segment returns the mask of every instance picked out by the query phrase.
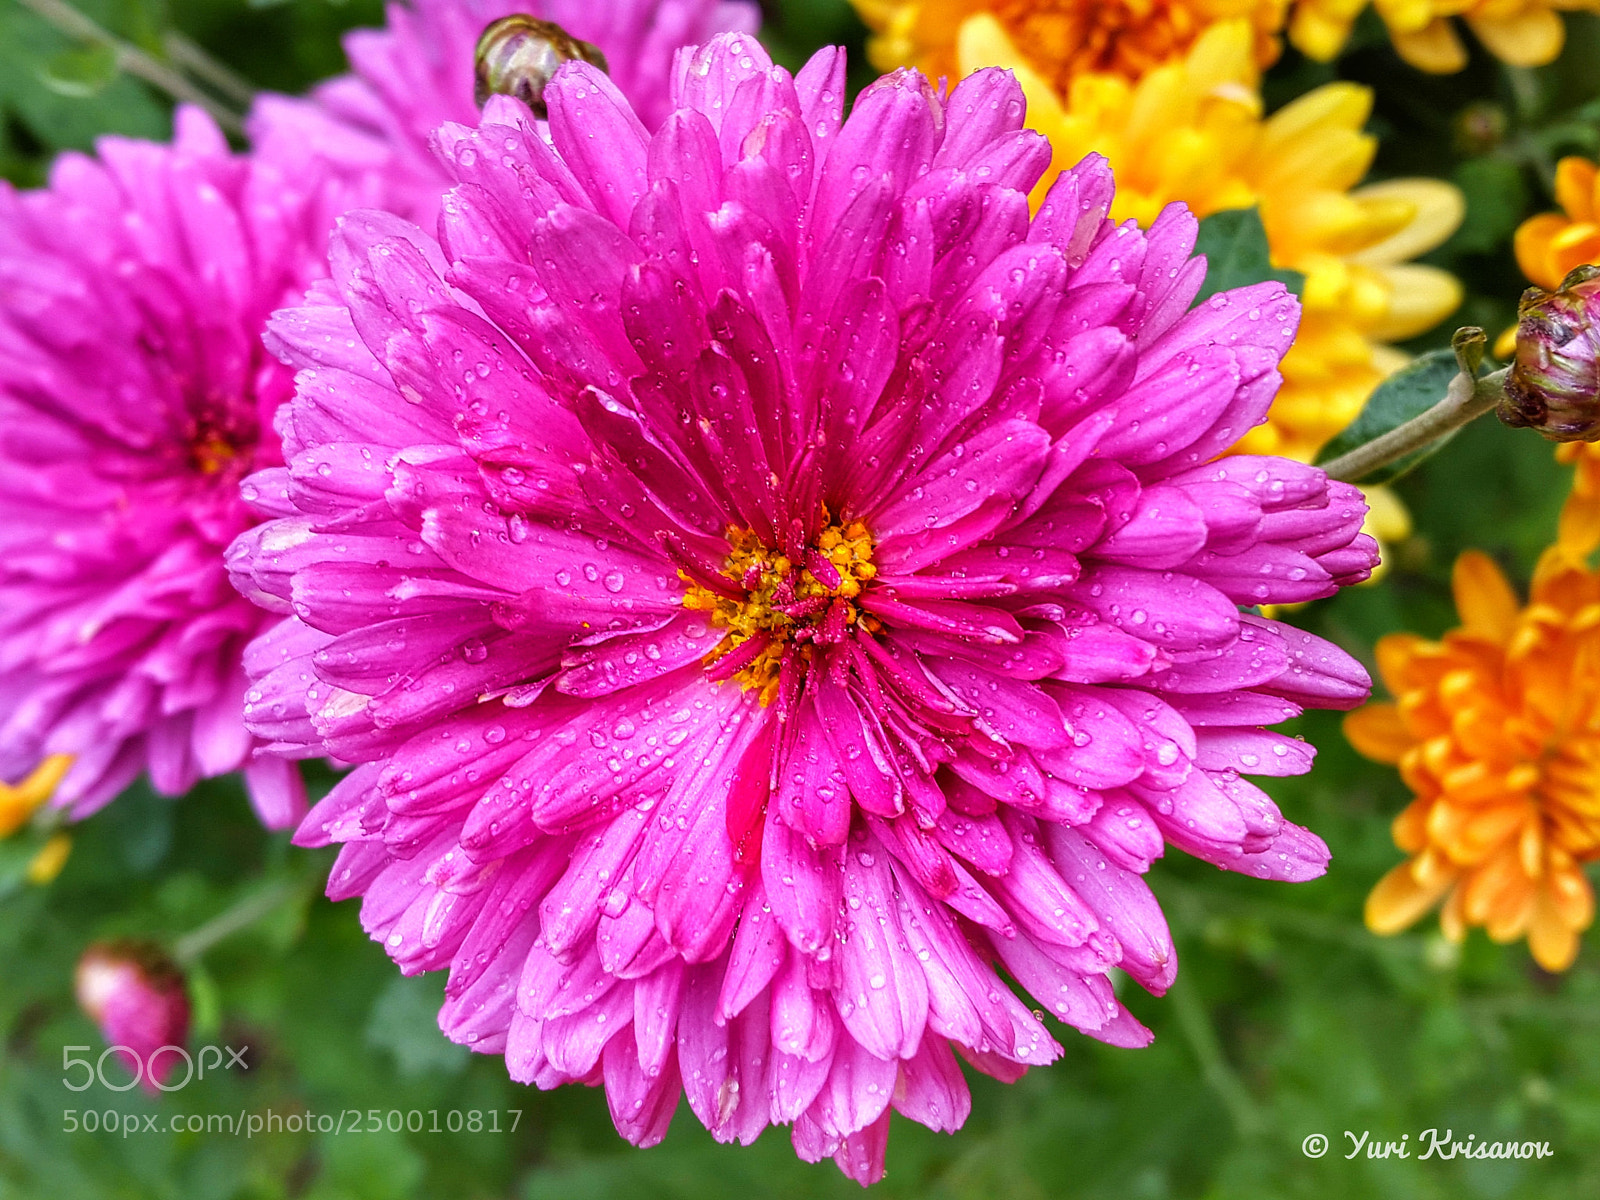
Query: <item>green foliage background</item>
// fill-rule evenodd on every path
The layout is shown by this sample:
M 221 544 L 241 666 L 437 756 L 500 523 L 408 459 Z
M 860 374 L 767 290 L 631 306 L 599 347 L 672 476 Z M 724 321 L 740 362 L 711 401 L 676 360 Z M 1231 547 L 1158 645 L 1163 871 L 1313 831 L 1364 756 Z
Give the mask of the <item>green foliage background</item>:
M 359 930 L 354 903 L 332 906 L 319 893 L 330 859 L 259 831 L 236 784 L 219 780 L 172 804 L 138 789 L 81 827 L 66 871 L 47 889 L 15 885 L 27 839 L 0 844 L 0 1200 L 124 1198 L 382 1200 L 407 1198 L 822 1197 L 857 1193 L 832 1167 L 797 1163 L 781 1130 L 748 1149 L 717 1146 L 684 1110 L 663 1147 L 635 1152 L 615 1138 L 599 1091 L 574 1087 L 547 1095 L 509 1083 L 500 1059 L 471 1057 L 435 1031 L 440 978 L 403 979 Z M 1326 879 L 1293 887 L 1228 876 L 1175 853 L 1152 872 L 1184 961 L 1178 986 L 1162 1001 L 1130 989 L 1129 1005 L 1158 1035 L 1148 1051 L 1115 1050 L 1064 1030 L 1065 1058 L 1009 1088 L 975 1077 L 973 1118 L 953 1139 L 896 1120 L 884 1198 L 1339 1198 L 1560 1200 L 1600 1195 L 1600 956 L 1592 945 L 1562 978 L 1539 972 L 1522 945 L 1495 947 L 1478 932 L 1458 951 L 1426 924 L 1397 939 L 1373 939 L 1359 920 L 1365 892 L 1398 857 L 1387 828 L 1408 797 L 1393 772 L 1360 761 L 1341 738 L 1336 717 L 1317 713 L 1298 724 L 1321 754 L 1310 778 L 1268 782 L 1288 815 L 1323 834 L 1335 855 Z M 1554 158 L 1598 148 L 1600 20 L 1568 15 L 1569 45 L 1560 63 L 1537 71 L 1510 71 L 1479 54 L 1460 76 L 1432 79 L 1402 65 L 1369 13 L 1349 53 L 1330 67 L 1287 56 L 1266 82 L 1270 107 L 1337 76 L 1376 86 L 1377 176 L 1425 173 L 1454 179 L 1470 197 L 1466 225 L 1430 259 L 1459 273 L 1471 292 L 1462 313 L 1414 349 L 1443 345 L 1455 323 L 1503 328 L 1523 284 L 1507 250 L 1516 223 L 1547 207 Z M 1482 421 L 1398 485 L 1419 532 L 1395 549 L 1388 579 L 1293 615 L 1368 660 L 1377 637 L 1401 627 L 1436 635 L 1453 623 L 1448 567 L 1461 548 L 1483 547 L 1523 581 L 1550 535 L 1566 479 L 1544 442 Z M 249 1071 L 217 1072 L 161 1099 L 63 1087 L 62 1047 L 101 1043 L 71 999 L 72 965 L 89 940 L 126 934 L 175 939 L 256 898 L 269 913 L 208 951 L 191 981 L 197 1021 L 192 1044 L 249 1045 Z M 41 183 L 56 151 L 87 148 L 100 132 L 166 137 L 170 102 L 117 69 L 109 53 L 71 42 L 13 0 L 0 0 L 0 172 L 22 187 Z M 382 17 L 374 0 L 77 0 L 83 13 L 160 60 L 177 29 L 256 85 L 294 91 L 342 67 L 339 33 Z M 65 1133 L 66 1109 L 169 1118 L 175 1114 L 405 1113 L 498 1110 L 501 1133 L 135 1134 Z M 1488 1139 L 1549 1141 L 1555 1155 L 1540 1162 L 1345 1160 L 1347 1129 L 1385 1142 L 1432 1128 Z M 843 0 L 789 0 L 769 6 L 768 41 L 791 63 L 825 40 L 850 44 L 862 83 L 861 28 Z M 1333 1142 L 1325 1159 L 1306 1158 L 1301 1140 L 1318 1132 Z

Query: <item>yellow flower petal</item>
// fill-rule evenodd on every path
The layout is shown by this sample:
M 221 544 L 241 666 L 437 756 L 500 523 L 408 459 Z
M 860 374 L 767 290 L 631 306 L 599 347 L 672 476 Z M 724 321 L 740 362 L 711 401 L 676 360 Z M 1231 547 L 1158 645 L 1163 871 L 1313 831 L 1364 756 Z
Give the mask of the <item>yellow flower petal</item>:
M 966 20 L 960 27 L 957 44 L 957 60 L 963 76 L 985 67 L 998 66 L 1012 70 L 1025 94 L 1030 124 L 1036 128 L 1049 128 L 1062 119 L 1064 111 L 1050 84 L 1030 67 L 998 21 L 986 13 Z
M 57 833 L 51 837 L 30 862 L 26 870 L 26 879 L 32 884 L 42 886 L 52 882 L 63 868 L 69 856 L 72 843 L 71 837 L 65 833 Z
M 1327 12 L 1320 6 L 1303 2 L 1294 9 L 1289 26 L 1289 39 L 1294 46 L 1311 59 L 1321 62 L 1331 61 L 1347 41 L 1354 22 L 1353 18 Z
M 1412 33 L 1425 29 L 1436 17 L 1456 12 L 1470 4 L 1472 0 L 1456 0 L 1457 7 L 1447 7 L 1436 0 L 1374 0 L 1374 7 L 1392 31 Z
M 1376 269 L 1389 288 L 1387 314 L 1367 328 L 1368 336 L 1384 341 L 1402 341 L 1433 327 L 1459 307 L 1464 295 L 1460 282 L 1453 276 L 1438 268 L 1412 263 L 1405 263 Z
M 1361 487 L 1368 506 L 1368 514 L 1363 528 L 1381 542 L 1390 543 L 1404 540 L 1411 535 L 1413 526 L 1410 513 L 1392 489 L 1382 485 Z
M 1281 366 L 1285 381 L 1265 425 L 1245 434 L 1237 450 L 1311 460 L 1332 435 L 1348 423 L 1399 357 L 1382 345 L 1387 338 L 1409 337 L 1441 319 L 1457 303 L 1458 287 L 1448 275 L 1430 269 L 1402 270 L 1405 255 L 1447 236 L 1461 212 L 1459 195 L 1445 183 L 1408 180 L 1349 195 L 1369 166 L 1377 142 L 1362 129 L 1372 104 L 1370 89 L 1344 82 L 1319 87 L 1263 120 L 1259 89 L 1258 18 L 1268 0 L 1203 0 L 1208 18 L 1233 11 L 1251 16 L 1217 21 L 1199 31 L 1190 48 L 1133 79 L 1111 71 L 1079 71 L 1065 84 L 1042 65 L 1048 54 L 1024 35 L 1017 11 L 983 0 L 930 0 L 917 8 L 920 23 L 948 29 L 951 56 L 963 72 L 995 64 L 1014 69 L 1028 101 L 1028 123 L 1052 140 L 1052 167 L 1031 198 L 1038 205 L 1059 173 L 1092 152 L 1107 156 L 1118 181 L 1111 216 L 1149 225 L 1169 203 L 1184 203 L 1199 217 L 1232 208 L 1259 206 L 1273 263 L 1307 275 L 1300 332 Z M 1362 0 L 1326 0 L 1321 10 L 1351 18 Z M 887 28 L 882 12 L 874 7 L 874 28 Z
M 1391 38 L 1396 50 L 1405 61 L 1422 70 L 1437 74 L 1451 73 L 1461 70 L 1467 63 L 1467 54 L 1465 48 L 1447 20 L 1441 18 L 1434 20 L 1418 32 L 1404 32 L 1391 27 Z
M 74 760 L 69 755 L 52 755 L 43 760 L 29 775 L 16 785 L 0 784 L 0 837 L 8 836 L 22 826 L 52 795 Z
M 1060 92 L 1066 91 L 1074 79 L 1088 73 L 1110 73 L 1133 81 L 1191 48 L 1206 30 L 1222 20 L 1236 19 L 1245 27 L 1248 54 L 1255 69 L 1271 64 L 1278 56 L 1288 0 L 1099 0 L 1055 0 L 1051 3 L 1017 3 L 999 0 L 854 0 L 855 6 L 874 34 L 868 48 L 874 65 L 885 70 L 898 66 L 915 66 L 931 77 L 950 72 L 961 25 L 975 15 L 989 16 L 1001 23 L 1010 41 L 1025 52 L 1034 70 Z
M 1492 350 L 1494 357 L 1503 360 L 1509 360 L 1514 353 L 1516 341 L 1517 327 L 1513 325 L 1504 330 L 1495 339 Z
M 1414 206 L 1415 215 L 1411 221 L 1393 234 L 1350 255 L 1350 261 L 1379 267 L 1401 263 L 1425 253 L 1443 243 L 1458 229 L 1465 214 L 1465 199 L 1459 188 L 1442 180 L 1417 178 L 1404 178 L 1366 185 L 1352 192 L 1351 197 L 1358 201 L 1404 201 Z
M 1533 67 L 1547 64 L 1559 56 L 1564 42 L 1565 30 L 1561 18 L 1548 8 L 1528 7 L 1515 14 L 1502 17 L 1469 13 L 1465 18 L 1474 33 L 1497 58 L 1513 66 Z

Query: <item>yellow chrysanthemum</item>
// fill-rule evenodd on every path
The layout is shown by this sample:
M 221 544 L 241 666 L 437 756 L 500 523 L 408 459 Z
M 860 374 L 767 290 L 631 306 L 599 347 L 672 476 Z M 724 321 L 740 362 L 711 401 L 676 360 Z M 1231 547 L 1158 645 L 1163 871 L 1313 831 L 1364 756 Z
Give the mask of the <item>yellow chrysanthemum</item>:
M 1392 42 L 1400 56 L 1415 67 L 1435 74 L 1461 71 L 1469 58 L 1452 19 L 1460 16 L 1480 42 L 1498 59 L 1515 66 L 1539 66 L 1553 61 L 1561 52 L 1566 32 L 1559 11 L 1600 11 L 1600 0 L 1373 0 L 1373 5 L 1389 29 Z M 1290 41 L 1307 56 L 1327 62 L 1343 47 L 1367 0 L 1298 0 L 1288 25 Z
M 1458 189 L 1435 179 L 1404 179 L 1356 188 L 1374 157 L 1375 139 L 1361 131 L 1371 106 L 1371 91 L 1351 84 L 1328 84 L 1263 119 L 1250 25 L 1239 20 L 1217 23 L 1204 32 L 1186 55 L 1156 68 L 1135 83 L 1111 74 L 1084 74 L 1073 80 L 1064 97 L 1020 55 L 1003 25 L 991 16 L 978 16 L 962 24 L 957 65 L 963 74 L 991 64 L 1013 68 L 1027 95 L 1029 124 L 1050 137 L 1056 157 L 1038 196 L 1058 173 L 1094 150 L 1107 156 L 1118 178 L 1113 215 L 1147 224 L 1170 202 L 1182 201 L 1199 215 L 1259 204 L 1275 265 L 1306 274 L 1300 334 L 1282 365 L 1285 382 L 1267 423 L 1245 435 L 1240 451 L 1281 454 L 1306 461 L 1355 416 L 1375 385 L 1405 360 L 1384 343 L 1416 335 L 1441 320 L 1461 302 L 1461 285 L 1446 272 L 1407 261 L 1441 243 L 1458 225 L 1465 207 Z
M 57 755 L 45 759 L 34 771 L 18 784 L 10 785 L 0 782 L 0 838 L 9 837 L 29 821 L 35 812 L 47 802 L 71 764 L 71 756 Z M 41 885 L 50 882 L 59 874 L 70 852 L 71 840 L 67 834 L 58 832 L 50 838 L 29 863 L 25 875 L 29 882 Z
M 1206 28 L 1221 20 L 1241 18 L 1249 23 L 1253 60 L 1263 68 L 1277 59 L 1289 0 L 851 0 L 875 35 L 868 46 L 870 60 L 881 70 L 914 65 L 933 78 L 963 75 L 957 48 L 966 23 L 981 16 L 996 21 L 1036 73 L 1062 92 L 1082 72 L 1113 73 L 1133 80 L 1188 49 Z
M 1546 553 L 1535 574 L 1530 603 L 1523 608 L 1496 565 L 1483 553 L 1467 552 L 1456 563 L 1453 588 L 1462 625 L 1436 642 L 1408 634 L 1389 635 L 1377 646 L 1380 672 L 1395 702 L 1371 704 L 1346 718 L 1345 733 L 1361 754 L 1397 766 L 1416 798 L 1394 822 L 1394 839 L 1411 857 L 1381 879 L 1367 900 L 1366 919 L 1372 931 L 1387 935 L 1408 927 L 1442 899 L 1441 926 L 1447 937 L 1460 941 L 1469 926 L 1483 926 L 1497 942 L 1527 938 L 1534 958 L 1549 971 L 1564 970 L 1576 957 L 1579 935 L 1593 921 L 1594 899 L 1582 865 L 1600 856 L 1600 578 L 1557 547 Z

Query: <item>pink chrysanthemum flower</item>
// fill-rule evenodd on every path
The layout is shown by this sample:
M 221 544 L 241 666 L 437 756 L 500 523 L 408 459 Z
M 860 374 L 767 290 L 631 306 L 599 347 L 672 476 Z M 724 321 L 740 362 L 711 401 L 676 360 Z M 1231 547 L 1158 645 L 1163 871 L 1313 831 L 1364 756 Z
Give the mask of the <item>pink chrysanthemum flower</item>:
M 724 31 L 752 32 L 760 22 L 758 6 L 745 0 L 412 0 L 388 4 L 386 29 L 354 31 L 344 39 L 353 73 L 327 81 L 305 98 L 268 94 L 257 100 L 247 124 L 256 151 L 292 172 L 316 161 L 333 169 L 350 188 L 353 204 L 382 208 L 432 228 L 440 196 L 453 182 L 429 147 L 434 129 L 448 121 L 477 124 L 479 111 L 474 99 L 474 45 L 487 23 L 516 12 L 552 21 L 604 51 L 613 78 L 643 121 L 653 130 L 670 112 L 669 75 L 674 50 Z
M 1285 459 L 1217 456 L 1266 414 L 1295 325 L 1296 303 L 1275 283 L 1219 295 L 1188 311 L 1204 273 L 1189 212 L 1171 207 L 1148 233 L 1106 220 L 1113 179 L 1098 159 L 1062 176 L 1035 219 L 1027 195 L 1051 158 L 1009 73 L 982 71 L 944 97 L 914 72 L 869 87 L 842 124 L 843 56 L 825 50 L 792 79 L 749 38 L 731 35 L 676 60 L 673 115 L 650 137 L 612 82 L 585 64 L 564 67 L 550 90 L 548 134 L 513 103 L 492 102 L 480 126 L 439 133 L 459 183 L 444 203 L 440 243 L 392 216 L 351 214 L 336 237 L 333 284 L 275 320 L 275 335 L 302 375 L 285 427 L 288 464 L 253 481 L 275 518 L 230 552 L 241 586 L 291 618 L 252 647 L 249 721 L 279 749 L 360 763 L 300 827 L 303 844 L 344 843 L 328 894 L 363 897 L 362 922 L 407 972 L 450 969 L 442 1029 L 539 1086 L 604 1082 L 617 1129 L 637 1144 L 662 1138 L 681 1093 L 716 1138 L 749 1142 L 769 1123 L 792 1123 L 796 1150 L 868 1182 L 881 1174 L 890 1108 L 940 1130 L 959 1127 L 970 1105 L 957 1057 L 1006 1080 L 1060 1053 L 1033 1004 L 1105 1042 L 1138 1047 L 1150 1037 L 1112 992 L 1113 966 L 1159 994 L 1177 967 L 1167 925 L 1141 875 L 1168 842 L 1222 867 L 1285 881 L 1321 874 L 1327 849 L 1241 776 L 1305 771 L 1311 748 L 1261 729 L 1310 705 L 1351 707 L 1368 692 L 1364 671 L 1337 648 L 1237 606 L 1309 600 L 1365 577 L 1375 558 L 1358 491 Z
M 199 111 L 180 109 L 173 145 L 104 138 L 97 161 L 72 153 L 57 160 L 48 189 L 19 193 L 0 182 L 0 778 L 17 781 L 49 755 L 73 756 L 53 801 L 80 817 L 105 804 L 145 768 L 158 791 L 180 795 L 199 779 L 244 767 L 258 810 L 274 825 L 292 824 L 303 810 L 297 775 L 276 757 L 251 762 L 252 740 L 242 721 L 244 645 L 263 627 L 263 616 L 229 586 L 222 551 L 254 518 L 238 496 L 242 477 L 282 458 L 270 415 L 293 391 L 292 373 L 263 348 L 259 337 L 272 310 L 302 293 L 316 273 L 332 214 L 269 168 L 232 155 L 217 128 Z

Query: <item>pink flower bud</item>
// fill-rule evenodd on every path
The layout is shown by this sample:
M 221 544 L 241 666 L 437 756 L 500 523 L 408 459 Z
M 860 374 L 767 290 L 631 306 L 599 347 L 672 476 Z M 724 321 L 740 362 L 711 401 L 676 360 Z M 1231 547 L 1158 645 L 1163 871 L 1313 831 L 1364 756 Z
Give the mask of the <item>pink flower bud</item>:
M 1497 414 L 1507 425 L 1533 428 L 1552 441 L 1594 441 L 1600 438 L 1600 332 L 1595 323 L 1600 313 L 1600 267 L 1588 265 L 1576 267 L 1563 280 L 1559 291 L 1529 288 L 1521 298 L 1514 361 Z
M 126 1049 L 139 1057 L 136 1063 L 126 1052 L 118 1055 L 131 1072 L 138 1072 L 142 1087 L 154 1094 L 183 1058 L 174 1052 L 155 1054 L 163 1046 L 183 1047 L 188 1032 L 190 1013 L 182 972 L 160 948 L 145 942 L 117 941 L 91 945 L 80 959 L 75 976 L 76 997 L 82 1009 L 96 1022 L 108 1044 Z

